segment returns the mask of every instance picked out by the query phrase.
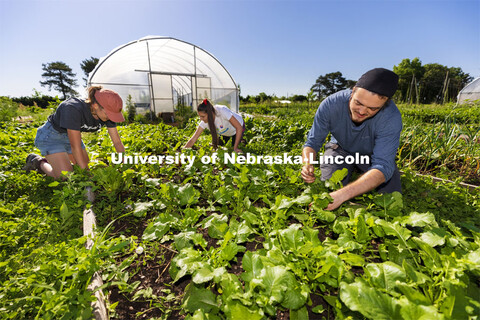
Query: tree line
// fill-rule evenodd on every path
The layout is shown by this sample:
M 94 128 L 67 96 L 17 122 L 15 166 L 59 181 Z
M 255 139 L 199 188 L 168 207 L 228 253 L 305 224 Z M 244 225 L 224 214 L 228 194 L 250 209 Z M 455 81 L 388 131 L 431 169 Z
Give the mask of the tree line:
M 394 100 L 399 102 L 420 104 L 443 103 L 455 101 L 460 90 L 466 85 L 474 79 L 467 73 L 463 72 L 461 68 L 455 67 L 449 67 L 436 63 L 432 63 L 423 65 L 418 57 L 413 59 L 404 59 L 397 65 L 393 65 L 393 70 L 399 77 L 399 86 L 397 91 L 394 96 Z M 340 71 L 319 75 L 306 96 L 300 95 L 295 95 L 287 99 L 296 102 L 311 101 L 313 91 L 314 99 L 320 101 L 332 94 L 341 90 L 351 88 L 355 85 L 356 80 L 352 80 L 346 79 Z M 240 100 L 245 103 L 258 103 L 271 102 L 278 99 L 286 99 L 285 97 L 270 96 L 262 92 L 256 96 L 251 96 L 241 97 Z
M 412 60 L 404 59 L 397 65 L 393 65 L 393 71 L 399 75 L 399 87 L 393 98 L 398 102 L 423 104 L 440 103 L 455 101 L 459 91 L 474 78 L 467 73 L 463 72 L 461 68 L 455 67 L 448 67 L 437 63 L 423 64 L 417 56 Z M 288 100 L 294 102 L 307 102 L 320 101 L 329 95 L 341 90 L 353 87 L 357 81 L 346 79 L 340 71 L 336 71 L 319 76 L 306 95 L 295 95 L 288 97 L 279 97 L 262 92 L 257 95 L 240 96 L 240 101 L 244 103 L 261 103 L 272 102 L 276 100 Z M 61 61 L 49 62 L 42 65 L 44 81 L 40 81 L 41 86 L 47 87 L 62 93 L 63 99 L 78 95 L 76 89 L 77 85 L 76 75 L 68 65 Z M 85 75 L 83 79 L 87 84 L 88 75 L 98 63 L 98 58 L 91 57 L 82 61 L 80 65 Z

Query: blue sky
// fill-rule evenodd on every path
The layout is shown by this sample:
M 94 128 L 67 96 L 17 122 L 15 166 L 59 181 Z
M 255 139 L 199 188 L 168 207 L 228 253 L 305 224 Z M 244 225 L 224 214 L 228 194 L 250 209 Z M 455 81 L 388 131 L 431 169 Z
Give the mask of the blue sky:
M 53 95 L 58 94 L 40 86 L 43 62 L 62 61 L 68 64 L 77 75 L 79 84 L 83 84 L 80 62 L 92 56 L 100 58 L 118 46 L 148 35 L 170 36 L 196 45 L 213 54 L 226 68 L 241 87 L 241 96 L 255 95 L 261 92 L 283 96 L 307 93 L 319 75 L 339 71 L 348 79 L 357 80 L 365 71 L 375 67 L 383 67 L 391 69 L 405 58 L 419 57 L 423 64 L 434 63 L 460 68 L 474 77 L 480 77 L 480 1 L 412 0 L 343 1 L 231 0 L 215 1 L 189 0 L 163 1 L 143 0 L 89 1 L 63 0 L 59 1 L 45 0 L 0 0 L 0 94 L 13 97 L 33 94 L 33 88 L 45 94 Z

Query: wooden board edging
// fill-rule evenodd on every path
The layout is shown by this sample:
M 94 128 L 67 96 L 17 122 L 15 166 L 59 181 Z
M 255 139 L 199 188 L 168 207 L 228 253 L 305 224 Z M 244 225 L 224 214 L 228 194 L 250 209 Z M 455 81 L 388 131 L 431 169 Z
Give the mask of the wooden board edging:
M 95 320 L 108 320 L 109 318 L 106 306 L 105 298 L 102 290 L 97 290 L 103 285 L 103 281 L 99 272 L 95 272 L 90 283 L 87 288 L 88 290 L 92 291 L 97 299 L 91 303 Z M 95 214 L 91 208 L 83 210 L 83 235 L 88 237 L 84 247 L 90 250 L 94 243 L 93 239 L 94 239 L 96 235 L 95 231 L 96 225 L 96 219 Z M 90 186 L 86 188 L 87 193 L 86 194 L 87 199 L 91 204 L 94 200 L 94 195 Z

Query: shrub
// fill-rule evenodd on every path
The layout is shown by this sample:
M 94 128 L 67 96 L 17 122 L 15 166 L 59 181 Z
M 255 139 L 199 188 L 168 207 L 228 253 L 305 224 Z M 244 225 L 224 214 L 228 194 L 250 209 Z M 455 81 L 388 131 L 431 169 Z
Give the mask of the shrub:
M 13 118 L 17 116 L 18 112 L 18 104 L 12 101 L 10 98 L 6 97 L 0 97 L 0 122 L 10 121 Z
M 134 118 L 134 122 L 137 122 L 143 124 L 157 124 L 160 122 L 160 118 L 152 111 L 150 111 L 143 114 L 136 114 Z
M 191 106 L 187 106 L 178 104 L 175 113 L 175 121 L 178 122 L 178 127 L 183 128 L 189 120 L 189 119 L 196 118 L 198 114 L 194 111 L 193 111 Z
M 26 96 L 19 97 L 13 98 L 12 99 L 13 102 L 20 103 L 26 106 L 37 106 L 43 109 L 51 107 L 51 104 L 54 103 L 59 100 L 58 96 L 54 97 L 45 95 L 35 95 L 30 97 Z
M 134 103 L 132 101 L 132 96 L 130 95 L 129 94 L 126 100 L 127 117 L 126 117 L 128 122 L 131 123 L 135 121 L 136 112 L 136 108 Z

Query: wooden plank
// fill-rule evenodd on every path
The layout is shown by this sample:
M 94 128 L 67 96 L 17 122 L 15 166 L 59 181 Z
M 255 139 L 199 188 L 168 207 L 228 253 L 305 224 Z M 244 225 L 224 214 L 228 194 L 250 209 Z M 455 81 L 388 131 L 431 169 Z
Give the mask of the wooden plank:
M 88 290 L 92 291 L 97 299 L 91 303 L 95 320 L 108 320 L 109 318 L 106 306 L 105 299 L 104 295 L 102 290 L 96 290 L 103 285 L 103 281 L 99 272 L 96 272 L 93 276 L 91 282 L 87 288 Z M 94 211 L 90 208 L 83 211 L 83 235 L 88 237 L 85 245 L 87 249 L 91 249 L 94 243 L 96 223 L 96 219 Z M 87 187 L 86 197 L 88 201 L 92 203 L 94 200 L 94 194 L 92 191 L 91 187 Z
M 96 227 L 96 218 L 94 213 L 93 210 L 89 209 L 85 209 L 83 212 L 83 234 L 88 237 L 85 245 L 87 249 L 91 249 L 94 243 L 93 239 L 95 236 L 94 228 Z
M 424 178 L 432 179 L 435 183 L 439 183 L 443 182 L 446 183 L 457 184 L 456 182 L 450 180 L 439 178 L 434 176 L 426 175 L 418 173 L 415 173 L 416 176 L 420 176 Z M 458 184 L 458 185 L 471 191 L 480 190 L 478 186 L 461 182 Z M 402 174 L 404 174 L 403 170 L 399 172 Z
M 92 302 L 93 313 L 96 320 L 105 320 L 109 319 L 105 301 L 105 298 L 102 290 L 95 290 L 103 285 L 103 281 L 100 274 L 97 271 L 92 278 L 91 284 L 86 288 L 93 292 L 97 300 Z

